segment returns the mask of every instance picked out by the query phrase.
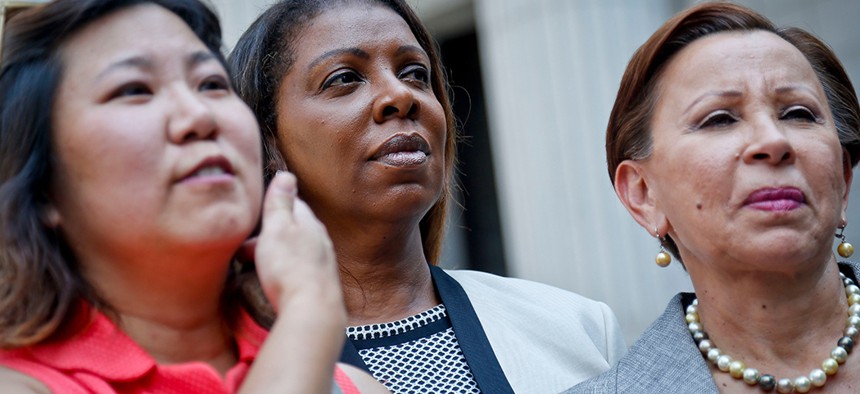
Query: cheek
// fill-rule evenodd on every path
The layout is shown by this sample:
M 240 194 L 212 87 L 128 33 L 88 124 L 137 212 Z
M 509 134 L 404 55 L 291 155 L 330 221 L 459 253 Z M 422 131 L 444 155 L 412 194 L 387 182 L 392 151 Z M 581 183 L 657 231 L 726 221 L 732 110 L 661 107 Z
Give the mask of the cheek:
M 282 128 L 279 134 L 278 148 L 289 170 L 303 183 L 320 184 L 315 178 L 326 177 L 322 173 L 327 169 L 336 165 L 340 160 L 332 159 L 325 148 L 327 146 L 326 139 L 319 135 L 315 137 L 310 132 L 292 127 L 286 129 Z
M 673 207 L 670 211 L 689 212 L 702 212 L 712 209 L 718 209 L 730 203 L 731 192 L 734 188 L 732 183 L 734 179 L 733 170 L 736 166 L 735 154 L 729 149 L 720 149 L 716 146 L 712 149 L 697 149 L 700 147 L 677 146 L 669 159 L 664 161 L 655 172 L 659 176 L 658 193 L 658 201 L 662 201 L 666 207 Z
M 241 116 L 238 116 L 233 123 L 236 135 L 237 145 L 240 154 L 253 165 L 258 168 L 262 168 L 262 150 L 260 130 L 255 118 L 248 108 L 244 107 L 240 112 Z
M 814 191 L 823 195 L 822 198 L 832 198 L 837 205 L 841 210 L 841 203 L 846 187 L 851 186 L 845 184 L 844 172 L 841 157 L 841 150 L 825 149 L 818 150 L 812 149 L 805 149 L 797 154 L 808 157 L 823 158 L 825 157 L 829 160 L 806 160 L 803 164 L 805 167 L 804 175 Z
M 447 124 L 444 109 L 439 101 L 434 96 L 429 106 L 431 108 L 428 112 L 428 129 L 433 131 L 434 136 L 441 145 L 443 150 L 447 135 Z
M 98 183 L 100 179 L 109 182 L 132 183 L 143 175 L 150 174 L 147 178 L 156 173 L 158 163 L 163 157 L 156 139 L 145 133 L 136 133 L 132 130 L 125 132 L 115 132 L 119 130 L 128 130 L 128 125 L 107 125 L 95 129 L 90 127 L 83 132 L 73 131 L 59 137 L 57 141 L 59 161 L 66 174 L 76 181 L 85 184 Z

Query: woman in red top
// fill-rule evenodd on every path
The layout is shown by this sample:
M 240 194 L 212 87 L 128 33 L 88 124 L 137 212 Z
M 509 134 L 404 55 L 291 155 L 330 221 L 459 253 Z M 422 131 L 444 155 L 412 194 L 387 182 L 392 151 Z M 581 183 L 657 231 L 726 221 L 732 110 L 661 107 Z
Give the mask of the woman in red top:
M 216 16 L 197 0 L 59 0 L 16 16 L 9 24 L 0 73 L 0 322 L 0 392 L 177 392 L 357 392 L 351 380 L 335 364 L 341 345 L 345 314 L 331 244 L 323 227 L 297 197 L 294 176 L 282 173 L 273 180 L 263 202 L 261 144 L 255 117 L 232 90 L 220 50 L 220 29 Z M 246 259 L 255 258 L 259 281 L 253 265 L 233 258 L 241 248 Z M 259 224 L 262 209 L 262 228 L 256 242 L 245 242 Z

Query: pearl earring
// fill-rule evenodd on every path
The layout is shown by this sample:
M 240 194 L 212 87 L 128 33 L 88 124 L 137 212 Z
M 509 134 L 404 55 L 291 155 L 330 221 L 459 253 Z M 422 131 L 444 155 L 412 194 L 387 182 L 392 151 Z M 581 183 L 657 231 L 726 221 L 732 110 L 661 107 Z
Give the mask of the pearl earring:
M 834 236 L 842 241 L 837 247 L 837 251 L 840 256 L 844 258 L 847 258 L 853 255 L 854 249 L 850 243 L 846 242 L 845 237 L 843 233 L 846 226 L 845 223 L 839 227 L 838 233 Z
M 656 264 L 661 267 L 665 267 L 669 266 L 672 260 L 671 256 L 665 249 L 664 242 L 665 244 L 665 237 L 660 237 L 658 230 L 655 226 L 655 236 L 660 244 L 660 250 L 656 256 L 655 259 Z

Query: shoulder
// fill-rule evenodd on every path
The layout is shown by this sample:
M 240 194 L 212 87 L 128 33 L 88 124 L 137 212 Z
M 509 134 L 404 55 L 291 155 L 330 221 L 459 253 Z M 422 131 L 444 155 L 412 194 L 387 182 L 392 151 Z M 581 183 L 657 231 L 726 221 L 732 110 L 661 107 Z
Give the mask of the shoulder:
M 0 366 L 0 392 L 13 394 L 14 393 L 43 393 L 47 394 L 51 392 L 47 386 L 40 381 L 28 375 L 11 369 Z
M 686 393 L 690 392 L 703 393 L 718 393 L 717 389 L 711 376 L 709 368 L 690 335 L 684 318 L 683 306 L 688 295 L 678 294 L 670 301 L 665 311 L 643 334 L 630 348 L 625 356 L 611 369 L 566 391 L 565 394 L 597 393 Z
M 446 270 L 444 271 L 461 284 L 466 292 L 480 292 L 500 294 L 510 294 L 507 298 L 526 296 L 526 300 L 534 302 L 546 299 L 557 299 L 583 306 L 597 306 L 603 304 L 573 292 L 545 284 L 528 280 L 508 277 L 504 277 L 484 272 L 465 270 Z
M 609 306 L 574 293 L 541 283 L 471 271 L 448 271 L 449 275 L 463 287 L 502 368 L 515 391 L 542 392 L 557 392 L 609 369 L 624 353 L 626 348 L 619 324 Z
M 553 319 L 575 316 L 579 320 L 585 319 L 592 320 L 601 324 L 615 324 L 615 317 L 610 308 L 604 303 L 590 299 L 576 293 L 545 284 L 522 279 L 505 277 L 487 273 L 467 270 L 446 270 L 445 272 L 457 281 L 463 288 L 476 308 L 484 302 L 489 302 L 512 313 L 528 312 L 544 315 L 552 315 Z

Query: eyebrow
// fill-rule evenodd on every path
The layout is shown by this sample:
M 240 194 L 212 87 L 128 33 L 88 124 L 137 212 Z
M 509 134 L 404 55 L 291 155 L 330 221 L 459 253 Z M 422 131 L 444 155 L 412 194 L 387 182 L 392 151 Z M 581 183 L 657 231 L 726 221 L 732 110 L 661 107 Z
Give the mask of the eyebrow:
M 211 61 L 216 60 L 215 55 L 209 51 L 202 50 L 194 52 L 187 56 L 186 65 L 189 69 L 193 68 L 203 63 Z
M 147 71 L 152 70 L 155 66 L 154 62 L 148 57 L 140 55 L 135 55 L 110 64 L 109 66 L 97 74 L 95 81 L 101 80 L 109 74 L 117 70 L 126 68 L 139 69 Z M 185 64 L 187 69 L 191 69 L 203 63 L 215 60 L 215 55 L 208 51 L 201 50 L 193 52 L 186 56 Z
M 369 59 L 370 55 L 362 49 L 356 48 L 339 48 L 326 52 L 317 58 L 308 65 L 308 70 L 311 70 L 327 59 L 341 55 L 350 55 L 364 59 Z M 401 56 L 405 54 L 416 54 L 428 57 L 423 48 L 413 45 L 404 45 L 395 50 L 395 56 Z
M 406 45 L 399 47 L 395 54 L 395 55 L 399 56 L 405 54 L 416 54 L 424 56 L 429 57 L 422 47 L 412 45 Z
M 803 91 L 813 95 L 817 97 L 817 92 L 816 92 L 808 86 L 800 84 L 793 84 L 791 85 L 779 87 L 776 89 L 776 93 L 781 94 L 791 93 L 797 91 Z
M 731 98 L 740 97 L 744 94 L 741 91 L 727 90 L 725 91 L 709 91 L 703 94 L 698 97 L 683 111 L 682 115 L 685 115 L 691 111 L 694 106 L 700 102 L 709 97 L 718 97 Z
M 325 52 L 325 53 L 318 57 L 308 65 L 307 69 L 311 70 L 321 63 L 327 59 L 338 56 L 343 55 L 350 55 L 364 59 L 369 59 L 370 55 L 366 52 L 358 48 L 340 48 Z

